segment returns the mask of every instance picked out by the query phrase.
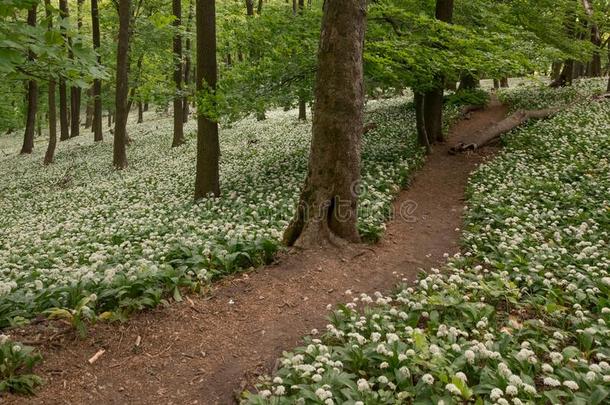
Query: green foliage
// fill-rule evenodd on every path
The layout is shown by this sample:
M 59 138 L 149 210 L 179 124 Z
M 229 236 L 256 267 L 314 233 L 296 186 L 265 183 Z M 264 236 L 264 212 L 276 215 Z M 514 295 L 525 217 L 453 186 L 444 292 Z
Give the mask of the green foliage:
M 33 394 L 36 387 L 42 383 L 42 379 L 32 373 L 32 368 L 43 359 L 36 353 L 33 347 L 23 345 L 17 342 L 11 341 L 7 335 L 0 335 L 0 393 L 5 392 L 10 392 L 29 395 Z
M 445 97 L 445 101 L 450 105 L 460 106 L 461 105 L 465 105 L 484 106 L 488 104 L 490 97 L 488 92 L 484 90 L 480 89 L 475 89 L 471 90 L 460 90 Z

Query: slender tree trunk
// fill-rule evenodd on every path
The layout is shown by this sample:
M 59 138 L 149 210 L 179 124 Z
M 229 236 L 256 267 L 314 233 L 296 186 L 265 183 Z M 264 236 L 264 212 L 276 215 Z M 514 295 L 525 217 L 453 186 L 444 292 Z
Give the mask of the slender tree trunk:
M 188 122 L 189 114 L 189 97 L 188 93 L 190 93 L 189 88 L 190 82 L 191 68 L 191 30 L 193 15 L 193 0 L 189 1 L 189 12 L 187 20 L 186 29 L 185 51 L 184 74 L 184 87 L 187 91 L 184 95 L 183 100 L 183 122 L 186 123 Z
M 590 20 L 591 30 L 591 34 L 590 38 L 591 42 L 594 46 L 594 50 L 588 71 L 588 75 L 592 77 L 600 77 L 602 68 L 601 63 L 601 59 L 600 48 L 602 44 L 602 41 L 599 29 L 593 18 L 594 14 L 593 7 L 590 0 L 582 0 L 583 6 L 587 15 Z
M 182 68 L 183 64 L 182 57 L 182 37 L 179 30 L 181 29 L 182 21 L 181 0 L 172 0 L 172 9 L 174 17 L 173 26 L 176 28 L 173 40 L 174 68 L 173 76 L 175 87 L 175 94 L 173 98 L 173 125 L 174 123 L 172 147 L 178 147 L 184 143 L 184 139 L 183 126 L 184 122 L 183 111 L 183 96 L 182 81 L 183 75 Z
M 56 95 L 55 96 L 56 88 L 56 82 L 53 76 L 50 76 L 48 84 L 48 113 L 49 135 L 49 141 L 44 160 L 44 165 L 53 164 L 57 141 L 57 130 Z M 52 31 L 53 27 L 53 16 L 51 10 L 50 0 L 45 0 L 45 7 L 48 31 Z
M 493 81 L 493 88 L 497 90 L 498 89 L 500 88 L 500 82 L 499 80 L 494 78 Z
M 68 99 L 67 88 L 65 78 L 60 77 L 59 82 L 59 95 L 60 117 L 60 142 L 69 139 L 70 135 L 70 128 L 68 105 Z M 59 0 L 60 15 L 62 19 L 68 18 L 68 9 L 67 0 Z M 67 47 L 69 44 L 68 37 L 65 28 L 61 28 L 63 39 Z
M 128 95 L 128 75 L 130 30 L 131 10 L 131 0 L 119 0 L 119 30 L 117 56 L 116 89 L 116 98 L 115 102 L 116 116 L 113 146 L 113 165 L 119 170 L 127 167 L 126 144 L 127 133 L 126 132 L 126 125 L 129 111 L 127 103 Z
M 608 47 L 608 56 L 609 66 L 608 73 L 609 77 L 607 87 L 607 92 L 610 93 L 610 40 L 607 41 Z
M 91 128 L 93 119 L 93 90 L 91 86 L 87 91 L 87 100 L 85 114 L 85 119 L 84 128 L 86 129 Z
M 428 135 L 426 129 L 424 117 L 425 115 L 424 111 L 425 107 L 424 102 L 424 97 L 423 93 L 415 91 L 414 94 L 414 101 L 416 117 L 416 124 L 418 139 L 418 144 L 426 149 L 426 154 L 431 154 L 431 148 Z
M 143 123 L 143 111 L 144 113 L 143 103 L 140 101 L 139 100 L 137 104 L 138 110 L 138 116 L 137 123 L 139 124 Z
M 220 196 L 219 171 L 219 162 L 220 152 L 218 134 L 218 125 L 214 118 L 209 117 L 209 112 L 200 111 L 198 115 L 197 128 L 197 159 L 195 189 L 195 200 L 203 198 L 210 194 L 216 196 Z M 196 83 L 198 92 L 210 92 L 215 95 L 217 79 L 216 42 L 215 9 L 215 0 L 197 0 L 196 11 L 197 43 L 197 74 Z M 246 3 L 252 5 L 252 0 L 247 0 Z
M 299 96 L 299 115 L 298 119 L 302 121 L 306 121 L 307 119 L 307 104 L 305 99 L 302 95 L 300 98 Z
M 23 154 L 31 154 L 33 150 L 36 125 L 38 86 L 36 80 L 30 79 L 27 86 L 27 107 L 26 124 L 23 144 L 20 153 Z M 36 19 L 37 7 L 35 3 L 27 12 L 27 24 L 32 27 L 36 27 Z M 36 58 L 36 55 L 31 51 L 27 57 L 32 61 Z
M 257 9 L 257 14 L 260 15 L 262 14 L 263 6 L 263 0 L 258 0 Z
M 442 130 L 442 118 L 443 100 L 444 78 L 439 75 L 436 80 L 435 87 L 424 94 L 424 109 L 426 130 L 431 144 L 437 142 L 442 142 L 444 138 Z M 436 0 L 435 18 L 444 22 L 451 23 L 453 18 L 453 0 Z
M 101 97 L 102 83 L 100 79 L 94 79 L 92 97 L 93 95 L 93 115 L 92 130 L 94 134 L 94 142 L 103 141 L 102 122 L 102 101 Z M 99 51 L 101 45 L 98 0 L 91 0 L 92 37 L 94 50 L 97 52 L 97 60 L 98 64 L 101 64 L 101 57 Z
M 364 95 L 363 86 L 363 48 L 366 23 L 366 0 L 335 0 L 324 2 L 323 20 L 319 47 L 311 146 L 308 172 L 295 216 L 284 234 L 284 242 L 288 245 L 308 247 L 344 241 L 356 242 L 360 240 L 357 225 L 358 186 L 360 179 L 360 153 L 363 128 Z
M 77 86 L 73 86 L 71 89 L 71 132 L 70 136 L 75 137 L 80 135 L 80 118 L 81 96 L 81 88 Z M 82 5 L 85 0 L 77 0 L 77 25 L 79 33 L 80 33 L 82 26 Z
M 551 72 L 551 80 L 553 81 L 555 80 L 560 76 L 562 68 L 562 62 L 558 61 L 556 61 L 552 63 Z
M 560 74 L 559 77 L 550 84 L 550 87 L 562 87 L 567 85 L 571 85 L 575 74 L 575 61 L 572 59 L 566 59 Z M 567 12 L 565 16 L 564 26 L 566 31 L 566 35 L 571 38 L 576 37 L 576 15 L 575 4 L 570 4 L 571 8 Z

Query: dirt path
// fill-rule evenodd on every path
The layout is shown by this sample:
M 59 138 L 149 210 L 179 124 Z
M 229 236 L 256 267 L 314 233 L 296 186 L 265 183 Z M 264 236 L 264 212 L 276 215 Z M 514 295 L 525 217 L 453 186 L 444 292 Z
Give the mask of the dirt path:
M 37 371 L 47 382 L 35 398 L 27 399 L 13 397 L 5 398 L 9 403 L 80 404 L 231 404 L 235 394 L 258 375 L 272 370 L 281 353 L 299 344 L 301 337 L 313 328 L 325 329 L 326 305 L 348 301 L 344 294 L 348 289 L 354 293 L 390 290 L 401 279 L 412 280 L 420 270 L 440 265 L 444 260 L 444 253 L 457 253 L 465 187 L 469 174 L 484 157 L 480 154 L 449 156 L 448 148 L 474 131 L 505 117 L 506 108 L 493 104 L 488 110 L 472 113 L 470 118 L 455 125 L 446 144 L 437 146 L 425 165 L 415 176 L 409 189 L 401 192 L 395 204 L 396 212 L 410 212 L 407 216 L 397 215 L 388 225 L 385 239 L 373 246 L 355 246 L 340 252 L 329 250 L 284 255 L 277 264 L 216 283 L 212 291 L 204 297 L 194 297 L 167 307 L 135 315 L 124 325 L 99 324 L 91 329 L 87 340 L 57 339 L 41 349 L 46 361 Z M 86 361 L 102 347 L 107 351 L 92 366 Z M 36 339 L 35 332 L 29 331 L 29 339 Z M 141 340 L 139 347 L 134 346 L 139 335 Z

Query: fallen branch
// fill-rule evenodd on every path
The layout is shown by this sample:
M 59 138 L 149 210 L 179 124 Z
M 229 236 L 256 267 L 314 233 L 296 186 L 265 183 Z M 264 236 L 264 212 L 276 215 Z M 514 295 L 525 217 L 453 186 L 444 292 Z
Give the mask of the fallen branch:
M 105 350 L 103 349 L 101 349 L 91 357 L 88 361 L 89 364 L 92 364 L 96 362 L 105 352 Z
M 475 150 L 498 139 L 502 135 L 517 127 L 522 125 L 531 119 L 543 119 L 554 115 L 566 107 L 562 106 L 539 110 L 522 110 L 518 111 L 499 122 L 489 127 L 476 132 L 473 136 L 473 141 L 467 144 L 463 143 L 459 143 L 450 149 L 450 153 L 454 154 L 471 150 Z

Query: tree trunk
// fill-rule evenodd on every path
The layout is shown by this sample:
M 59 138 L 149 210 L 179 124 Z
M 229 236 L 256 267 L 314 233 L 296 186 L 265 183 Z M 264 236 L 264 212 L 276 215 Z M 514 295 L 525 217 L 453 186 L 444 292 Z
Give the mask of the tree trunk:
M 305 98 L 301 96 L 300 98 L 299 96 L 299 115 L 298 119 L 302 121 L 306 121 L 307 119 L 307 107 Z
M 70 128 L 68 105 L 68 97 L 65 79 L 62 76 L 59 80 L 59 94 L 60 116 L 60 142 L 69 139 L 70 135 Z M 60 15 L 62 19 L 68 18 L 68 11 L 67 0 L 59 0 Z M 62 26 L 61 30 L 66 46 L 68 43 L 68 39 L 66 31 Z
M 143 103 L 140 101 L 139 100 L 137 104 L 138 112 L 138 116 L 137 123 L 139 124 L 143 123 L 143 111 L 144 113 Z
M 260 15 L 262 14 L 263 4 L 263 0 L 258 0 L 257 9 L 257 14 Z
M 471 73 L 469 72 L 463 72 L 460 78 L 460 84 L 458 90 L 458 91 L 462 90 L 473 90 L 479 87 L 479 81 L 477 77 Z
M 423 93 L 415 91 L 414 94 L 414 102 L 416 117 L 416 124 L 418 139 L 418 144 L 426 149 L 426 154 L 431 154 L 431 148 L 428 135 L 426 129 L 424 117 L 425 115 L 424 97 Z
M 120 170 L 127 167 L 126 144 L 127 135 L 126 130 L 126 125 L 129 111 L 127 102 L 128 96 L 128 76 L 129 54 L 130 27 L 131 11 L 131 0 L 119 0 L 119 33 L 118 38 L 116 84 L 116 97 L 115 104 L 116 114 L 113 145 L 113 165 Z
M 218 134 L 218 125 L 214 117 L 210 117 L 208 112 L 200 111 L 197 120 L 197 158 L 195 188 L 195 200 L 211 195 L 220 196 L 219 171 L 219 162 L 220 152 Z M 215 9 L 215 0 L 198 0 L 196 7 L 197 49 L 197 92 L 212 92 L 211 97 L 215 96 L 217 77 L 216 42 Z M 252 0 L 247 0 L 246 4 L 252 5 Z
M 493 81 L 493 88 L 497 90 L 498 89 L 500 88 L 500 82 L 499 80 L 494 78 Z
M 92 130 L 94 134 L 94 142 L 103 141 L 102 122 L 102 101 L 101 96 L 102 84 L 100 79 L 94 79 L 92 97 L 93 95 L 93 115 Z M 97 60 L 98 64 L 101 64 L 101 57 L 99 51 L 101 45 L 98 0 L 91 0 L 92 37 L 93 41 L 93 47 L 97 54 Z
M 284 234 L 284 244 L 308 247 L 343 241 L 356 242 L 360 240 L 357 225 L 358 186 L 360 179 L 360 152 L 363 127 L 364 94 L 363 87 L 363 47 L 366 22 L 366 0 L 336 0 L 324 2 L 321 34 L 319 47 L 311 146 L 308 172 L 295 216 Z
M 81 88 L 77 86 L 73 86 L 71 89 L 71 132 L 70 136 L 75 137 L 80 135 L 80 117 L 81 95 Z M 85 0 L 77 0 L 77 26 L 79 35 L 82 27 L 82 5 Z
M 91 86 L 87 91 L 87 99 L 85 115 L 85 119 L 84 128 L 86 129 L 91 128 L 92 124 L 93 116 L 93 90 Z
M 173 98 L 173 136 L 172 147 L 178 147 L 184 143 L 184 137 L 183 126 L 184 122 L 183 111 L 183 102 L 182 81 L 183 75 L 182 68 L 183 64 L 182 57 L 182 37 L 180 33 L 182 22 L 181 0 L 172 0 L 172 10 L 174 17 L 173 26 L 176 28 L 173 40 L 174 68 L 173 76 L 175 88 L 175 94 Z
M 558 61 L 556 61 L 552 63 L 551 72 L 551 80 L 554 81 L 560 76 L 562 68 L 562 62 Z
M 594 50 L 590 64 L 587 72 L 588 76 L 595 77 L 600 77 L 602 68 L 601 63 L 601 54 L 600 54 L 602 42 L 600 32 L 598 27 L 593 18 L 594 16 L 593 8 L 591 2 L 588 0 L 582 0 L 583 6 L 587 15 L 590 20 L 591 30 L 591 36 L 590 38 L 591 42 L 594 46 Z
M 468 144 L 461 143 L 451 148 L 451 153 L 454 153 L 477 149 L 495 140 L 504 134 L 532 119 L 540 119 L 547 118 L 555 114 L 566 107 L 555 107 L 541 110 L 524 110 L 518 111 L 499 122 L 491 126 L 477 132 L 473 136 L 472 142 Z
M 252 16 L 254 15 L 254 0 L 245 0 L 246 2 L 246 7 L 247 15 Z M 201 0 L 197 0 L 198 4 Z M 198 27 L 199 29 L 199 26 Z
M 44 165 L 53 164 L 57 141 L 57 119 L 55 94 L 56 90 L 56 84 L 55 79 L 51 76 L 48 83 L 48 113 L 49 135 L 49 141 L 44 160 Z M 47 21 L 47 26 L 49 31 L 52 31 L 53 27 L 53 16 L 52 14 L 50 0 L 45 0 L 45 13 Z
M 550 87 L 563 87 L 567 85 L 571 85 L 574 75 L 575 62 L 571 59 L 567 59 L 564 63 L 564 65 L 558 78 L 550 84 Z
M 193 14 L 193 0 L 189 1 L 189 12 L 186 27 L 185 53 L 184 74 L 184 88 L 188 90 L 190 82 L 191 64 L 191 29 Z M 186 123 L 188 122 L 189 114 L 189 99 L 188 95 L 189 91 L 187 91 L 183 98 L 183 122 Z
M 500 87 L 505 88 L 509 88 L 509 79 L 506 77 L 502 77 L 500 80 Z
M 38 90 L 38 86 L 36 80 L 30 79 L 27 86 L 27 107 L 26 124 L 23 144 L 20 153 L 23 154 L 31 154 L 34 146 L 34 139 L 36 127 L 36 122 Z M 37 7 L 35 3 L 27 12 L 27 24 L 32 27 L 36 27 L 36 19 Z M 37 57 L 33 52 L 29 52 L 28 58 L 31 62 Z
M 442 130 L 442 120 L 444 77 L 438 75 L 436 79 L 435 88 L 426 92 L 424 96 L 424 108 L 426 131 L 429 137 L 430 143 L 438 142 L 442 142 L 444 138 Z M 453 15 L 453 0 L 437 0 L 436 3 L 435 15 L 436 19 L 444 22 L 451 23 Z

